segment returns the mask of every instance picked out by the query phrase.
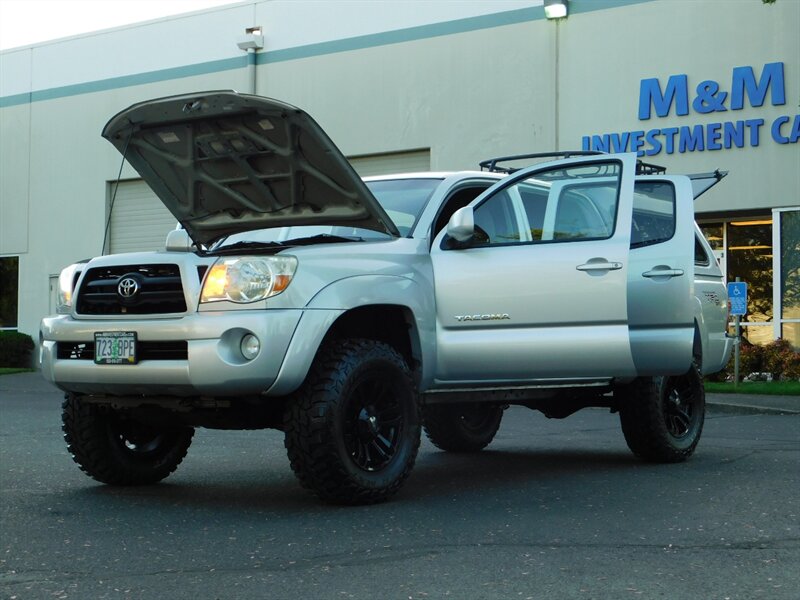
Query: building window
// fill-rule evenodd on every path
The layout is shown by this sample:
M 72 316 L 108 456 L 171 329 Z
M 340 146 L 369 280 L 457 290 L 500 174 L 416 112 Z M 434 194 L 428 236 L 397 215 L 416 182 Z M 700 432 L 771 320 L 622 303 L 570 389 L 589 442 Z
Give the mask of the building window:
M 19 271 L 18 267 L 19 257 L 0 257 L 0 329 L 16 329 L 18 321 L 18 275 Z
M 780 336 L 792 344 L 796 349 L 800 349 L 800 210 L 796 211 L 786 211 L 780 213 L 780 238 L 781 242 L 780 271 L 781 314 L 782 318 Z
M 736 281 L 737 277 L 748 284 L 748 299 L 747 314 L 742 317 L 743 337 L 753 344 L 767 344 L 775 338 L 773 325 L 774 311 L 773 284 L 778 285 L 773 280 L 773 220 L 768 217 L 759 217 L 719 223 L 704 223 L 699 225 L 710 244 L 728 282 Z

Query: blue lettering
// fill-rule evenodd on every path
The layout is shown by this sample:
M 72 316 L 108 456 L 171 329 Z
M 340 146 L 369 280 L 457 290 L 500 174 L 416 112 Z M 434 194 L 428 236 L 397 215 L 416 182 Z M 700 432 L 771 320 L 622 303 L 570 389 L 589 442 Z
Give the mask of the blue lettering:
M 665 93 L 661 89 L 660 84 L 657 78 L 643 79 L 640 83 L 640 92 L 638 118 L 643 121 L 651 118 L 651 107 L 655 109 L 656 114 L 660 117 L 668 116 L 674 101 L 676 105 L 676 115 L 689 115 L 689 107 L 687 74 L 671 75 L 667 82 Z
M 750 145 L 756 148 L 759 144 L 759 138 L 760 128 L 764 123 L 764 119 L 751 119 L 745 121 L 745 125 L 750 129 Z
M 800 138 L 800 115 L 795 115 L 793 124 L 792 129 L 790 133 L 789 138 L 790 143 L 797 143 Z
M 780 130 L 783 124 L 790 122 L 792 117 L 786 116 L 778 117 L 773 123 L 771 129 L 772 136 L 775 141 L 780 144 L 796 143 L 800 137 L 800 115 L 795 115 L 793 125 L 790 133 L 788 137 L 781 134 Z
M 631 151 L 636 152 L 638 156 L 644 156 L 644 152 L 640 150 L 644 144 L 643 137 L 645 133 L 644 131 L 635 131 L 630 133 L 631 147 Z
M 696 125 L 693 127 L 683 126 L 680 128 L 679 141 L 679 153 L 696 150 L 700 151 L 704 150 L 704 130 L 702 125 Z
M 719 91 L 719 84 L 711 80 L 707 80 L 699 84 L 696 89 L 697 95 L 692 104 L 693 109 L 698 113 L 705 114 L 712 112 L 716 112 L 727 111 L 724 105 L 728 93 Z
M 772 137 L 777 143 L 782 144 L 788 144 L 790 139 L 780 134 L 780 126 L 789 121 L 789 116 L 781 116 L 776 119 L 773 123 L 771 129 Z
M 721 130 L 722 124 L 720 123 L 711 123 L 706 125 L 706 136 L 707 134 L 706 146 L 707 150 L 713 151 L 722 149 L 722 146 L 719 142 L 721 135 L 720 128 Z
M 674 127 L 671 127 L 662 129 L 662 133 L 666 139 L 666 151 L 668 155 L 674 153 L 674 135 L 678 132 L 678 128 Z
M 759 107 L 763 105 L 768 90 L 771 85 L 771 102 L 773 106 L 785 104 L 784 63 L 778 62 L 764 65 L 761 76 L 757 84 L 752 67 L 748 66 L 737 67 L 733 69 L 731 97 L 731 102 L 730 106 L 732 110 L 739 110 L 743 108 L 746 94 L 752 107 Z
M 651 145 L 651 149 L 648 150 L 644 153 L 648 156 L 658 155 L 662 150 L 662 146 L 661 141 L 657 138 L 661 134 L 661 130 L 657 129 L 652 129 L 647 132 L 646 137 L 646 141 Z
M 590 149 L 590 139 L 592 139 L 588 136 L 583 136 L 582 139 L 582 151 L 589 151 Z
M 739 148 L 744 147 L 744 121 L 739 120 L 735 122 L 724 122 L 723 139 L 723 144 L 726 149 L 730 149 L 734 145 Z
M 595 135 L 592 136 L 592 150 L 596 151 L 605 152 L 610 152 L 610 139 L 608 133 L 601 136 Z
M 617 135 L 616 133 L 611 134 L 611 140 L 614 153 L 626 152 L 628 150 L 628 146 L 630 139 L 630 132 L 625 132 Z

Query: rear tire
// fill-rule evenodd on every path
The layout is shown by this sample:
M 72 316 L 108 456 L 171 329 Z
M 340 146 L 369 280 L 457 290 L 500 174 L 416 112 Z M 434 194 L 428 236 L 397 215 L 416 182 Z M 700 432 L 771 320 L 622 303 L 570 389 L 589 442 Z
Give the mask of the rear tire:
M 478 403 L 463 403 L 426 406 L 424 414 L 424 429 L 429 440 L 439 449 L 452 452 L 473 452 L 482 450 L 493 440 L 499 428 L 503 414 L 503 407 L 498 405 Z
M 121 412 L 86 403 L 78 395 L 68 394 L 62 406 L 62 416 L 64 436 L 73 459 L 86 474 L 103 483 L 124 486 L 152 484 L 164 479 L 174 471 L 186 455 L 195 430 L 190 427 L 172 427 L 156 426 L 131 419 Z
M 627 444 L 634 454 L 647 461 L 665 463 L 682 462 L 693 454 L 701 436 L 705 412 L 705 396 L 702 379 L 698 368 L 694 363 L 687 373 L 679 376 L 640 378 L 618 392 L 620 399 L 619 409 L 621 425 Z
M 420 400 L 407 365 L 398 352 L 386 344 L 371 340 L 351 339 L 336 341 L 320 350 L 305 382 L 294 398 L 287 403 L 284 421 L 286 446 L 291 466 L 303 486 L 325 501 L 338 504 L 370 504 L 386 500 L 399 490 L 412 470 L 420 443 Z

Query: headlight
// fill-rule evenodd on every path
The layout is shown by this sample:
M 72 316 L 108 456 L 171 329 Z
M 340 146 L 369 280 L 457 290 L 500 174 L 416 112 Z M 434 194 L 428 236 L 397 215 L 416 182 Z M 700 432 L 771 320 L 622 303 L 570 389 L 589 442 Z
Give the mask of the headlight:
M 71 312 L 74 289 L 73 289 L 77 279 L 78 269 L 81 265 L 79 264 L 72 264 L 61 271 L 59 278 L 59 286 L 57 308 L 56 306 L 57 313 L 64 314 Z
M 271 256 L 267 257 L 251 257 L 221 258 L 211 268 L 206 276 L 200 298 L 200 302 L 229 301 L 237 303 L 251 303 L 277 295 L 287 288 L 292 279 L 297 266 L 297 258 L 289 256 Z

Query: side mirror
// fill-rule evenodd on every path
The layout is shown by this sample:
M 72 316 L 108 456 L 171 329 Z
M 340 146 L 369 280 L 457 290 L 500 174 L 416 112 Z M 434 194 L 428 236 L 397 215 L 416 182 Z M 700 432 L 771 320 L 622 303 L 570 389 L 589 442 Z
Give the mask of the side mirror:
M 192 241 L 188 233 L 185 229 L 179 228 L 181 229 L 175 229 L 170 231 L 167 236 L 165 246 L 166 251 L 179 252 L 189 252 L 192 247 Z
M 459 209 L 452 215 L 448 223 L 446 230 L 447 235 L 459 242 L 466 242 L 473 238 L 475 232 L 474 215 L 472 207 L 467 206 Z

